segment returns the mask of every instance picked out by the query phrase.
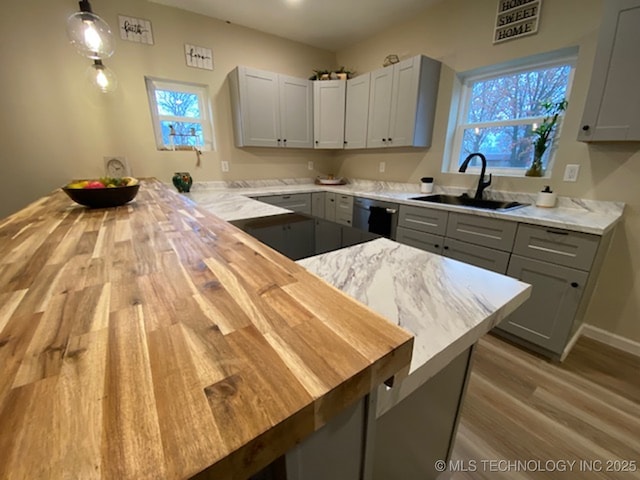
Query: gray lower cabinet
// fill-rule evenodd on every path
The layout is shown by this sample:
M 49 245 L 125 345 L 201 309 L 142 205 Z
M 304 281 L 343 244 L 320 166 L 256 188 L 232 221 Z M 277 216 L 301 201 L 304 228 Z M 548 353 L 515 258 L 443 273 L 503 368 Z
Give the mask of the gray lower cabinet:
M 443 254 L 444 237 L 399 226 L 396 231 L 396 241 L 400 243 L 418 248 L 432 253 L 439 254 Z
M 533 286 L 531 298 L 497 327 L 496 332 L 549 357 L 561 358 L 568 353 L 567 346 L 580 327 L 600 267 L 611 239 L 611 231 L 603 237 L 596 235 L 493 218 L 420 207 L 401 205 L 396 240 L 401 243 L 519 279 Z
M 533 286 L 531 296 L 527 302 L 508 317 L 499 325 L 499 329 L 503 330 L 559 355 L 563 352 L 572 328 L 573 321 L 582 298 L 588 277 L 588 272 L 514 255 L 511 258 L 507 274 Z
M 311 194 L 311 215 L 321 218 L 325 218 L 325 210 L 326 196 L 326 192 L 315 192 Z
M 335 222 L 348 226 L 352 226 L 353 222 L 353 213 L 354 197 L 350 195 L 336 194 L 335 197 Z
M 325 192 L 325 213 L 324 218 L 330 221 L 336 221 L 336 194 L 332 192 Z
M 259 201 L 291 210 L 302 213 L 311 214 L 311 193 L 302 193 L 296 194 L 275 195 L 256 197 Z
M 502 274 L 506 274 L 509 261 L 510 253 L 496 250 L 449 238 L 445 238 L 442 254 L 447 257 Z
M 380 416 L 376 417 L 376 402 L 379 390 L 353 405 L 323 427 L 305 439 L 285 455 L 287 480 L 388 480 L 394 479 L 411 480 L 435 480 L 440 473 L 435 468 L 436 460 L 449 460 L 468 379 L 473 349 L 472 347 L 463 352 L 435 375 Z

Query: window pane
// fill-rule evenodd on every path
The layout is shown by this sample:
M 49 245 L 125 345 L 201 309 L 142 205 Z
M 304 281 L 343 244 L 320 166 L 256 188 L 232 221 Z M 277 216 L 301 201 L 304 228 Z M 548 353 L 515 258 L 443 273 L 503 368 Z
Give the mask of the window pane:
M 571 66 L 565 65 L 507 75 L 485 80 L 480 80 L 472 83 L 467 123 L 474 123 L 510 120 L 529 117 L 541 116 L 544 112 L 540 105 L 545 101 L 559 102 L 565 97 Z
M 512 126 L 465 129 L 462 144 L 458 167 L 470 153 L 480 152 L 485 155 L 488 167 L 527 168 L 531 163 L 533 154 L 532 137 L 532 125 L 518 125 Z M 480 166 L 479 158 L 475 158 L 471 161 L 470 166 Z
M 203 144 L 202 126 L 198 123 L 161 121 L 161 125 L 163 141 L 164 145 L 175 145 L 198 146 L 202 146 Z M 175 133 L 174 136 L 170 134 Z
M 156 100 L 159 115 L 167 115 L 194 118 L 200 118 L 200 112 L 198 99 L 198 95 L 194 93 L 190 93 L 166 90 L 155 90 Z

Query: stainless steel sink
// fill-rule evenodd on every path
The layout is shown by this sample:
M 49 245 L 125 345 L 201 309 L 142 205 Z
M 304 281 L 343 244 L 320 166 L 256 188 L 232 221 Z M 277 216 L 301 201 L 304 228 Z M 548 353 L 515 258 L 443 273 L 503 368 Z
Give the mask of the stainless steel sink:
M 493 210 L 511 210 L 529 205 L 529 204 L 512 201 L 505 201 L 478 199 L 472 198 L 465 194 L 460 196 L 437 194 L 435 195 L 424 196 L 411 198 L 411 200 L 415 200 L 443 204 L 462 206 Z

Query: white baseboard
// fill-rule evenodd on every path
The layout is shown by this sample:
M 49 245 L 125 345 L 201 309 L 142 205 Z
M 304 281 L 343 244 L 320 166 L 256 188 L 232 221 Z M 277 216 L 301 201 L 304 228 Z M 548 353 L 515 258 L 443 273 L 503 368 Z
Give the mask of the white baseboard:
M 610 332 L 591 325 L 584 324 L 581 329 L 584 336 L 598 341 L 633 355 L 640 357 L 640 343 L 612 333 Z
M 584 329 L 586 325 L 582 323 L 569 341 L 568 341 L 560 358 L 560 362 L 564 361 L 579 338 L 583 333 Z

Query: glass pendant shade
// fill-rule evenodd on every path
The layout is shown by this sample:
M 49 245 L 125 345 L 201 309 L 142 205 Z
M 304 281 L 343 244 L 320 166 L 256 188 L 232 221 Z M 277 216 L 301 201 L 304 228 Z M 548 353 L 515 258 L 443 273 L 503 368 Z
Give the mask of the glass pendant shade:
M 87 79 L 91 86 L 103 93 L 110 93 L 116 90 L 117 86 L 117 78 L 114 72 L 106 66 L 102 64 L 101 60 L 95 60 L 93 65 L 90 66 L 87 71 Z
M 90 12 L 82 11 L 72 14 L 67 21 L 67 34 L 70 41 L 81 55 L 93 59 L 102 59 L 110 57 L 114 51 L 114 43 L 112 33 L 108 24 L 98 16 Z

